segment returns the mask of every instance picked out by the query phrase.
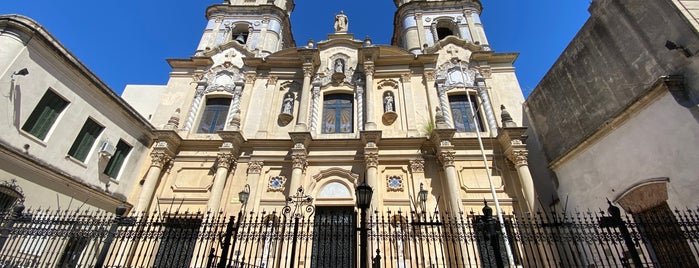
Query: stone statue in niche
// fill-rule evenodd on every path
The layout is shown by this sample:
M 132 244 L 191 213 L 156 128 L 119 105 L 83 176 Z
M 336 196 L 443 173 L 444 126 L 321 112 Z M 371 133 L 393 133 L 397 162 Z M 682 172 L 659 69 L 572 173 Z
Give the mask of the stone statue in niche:
M 336 61 L 335 59 L 334 69 L 334 73 L 344 73 L 344 63 L 342 59 L 337 59 Z
M 348 19 L 346 15 L 345 15 L 343 11 L 339 11 L 341 12 L 335 16 L 335 24 L 334 22 L 335 33 L 346 33 L 348 29 Z
M 291 92 L 285 93 L 282 105 L 282 113 L 287 114 L 292 114 L 293 112 L 294 98 L 294 94 Z
M 385 113 L 390 112 L 395 112 L 394 99 L 393 93 L 389 91 L 384 96 L 383 105 L 384 103 L 384 111 Z

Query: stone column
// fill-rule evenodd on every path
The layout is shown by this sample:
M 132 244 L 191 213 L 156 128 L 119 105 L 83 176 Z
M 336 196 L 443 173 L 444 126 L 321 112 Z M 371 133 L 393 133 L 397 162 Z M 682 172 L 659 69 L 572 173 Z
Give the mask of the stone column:
M 374 142 L 368 142 L 364 148 L 364 158 L 366 166 L 366 177 L 365 179 L 366 183 L 374 189 L 374 193 L 372 196 L 371 206 L 375 209 L 381 209 L 383 204 L 380 204 L 379 198 L 381 190 L 379 189 L 378 174 L 378 165 L 379 161 L 378 148 Z
M 423 20 L 422 13 L 415 13 L 414 20 L 415 18 L 416 24 L 418 39 L 417 47 L 420 52 L 415 54 L 420 54 L 424 53 L 423 49 L 423 45 L 427 43 L 425 34 L 425 30 Z M 436 39 L 435 42 L 436 44 Z
M 147 212 L 151 203 L 156 187 L 160 179 L 161 174 L 163 167 L 170 163 L 173 159 L 173 155 L 167 153 L 161 150 L 157 150 L 151 153 L 151 164 L 146 176 L 143 186 L 136 205 L 133 210 L 138 213 Z
M 307 166 L 307 154 L 305 146 L 301 143 L 297 143 L 292 150 L 291 159 L 292 157 L 292 174 L 289 185 L 289 194 L 292 195 L 296 192 L 298 188 L 302 186 L 303 175 Z
M 194 121 L 202 102 L 204 93 L 208 84 L 208 80 L 204 77 L 199 81 L 197 83 L 196 92 L 185 123 L 184 130 L 188 131 L 193 127 Z
M 497 136 L 497 126 L 493 108 L 492 107 L 487 90 L 484 83 L 479 83 L 477 90 L 478 95 L 481 100 L 482 111 L 484 112 L 488 125 L 490 131 L 493 135 L 490 137 Z
M 261 171 L 264 164 L 263 161 L 256 161 L 252 160 L 248 162 L 247 175 L 247 182 L 250 186 L 250 195 L 247 204 L 253 204 L 253 207 L 247 207 L 248 210 L 253 211 L 259 211 L 260 199 L 261 199 L 259 187 L 268 184 L 268 181 L 261 181 L 260 178 Z
M 436 90 L 435 85 L 436 80 L 435 73 L 433 69 L 425 69 L 423 73 L 423 78 L 425 82 L 425 85 L 427 89 L 427 99 L 429 107 L 429 113 L 430 118 L 435 118 L 435 107 L 439 107 L 439 103 L 438 94 L 434 94 L 439 92 Z
M 530 172 L 528 168 L 528 151 L 525 149 L 517 149 L 506 152 L 509 160 L 513 162 L 516 168 L 522 186 L 522 190 L 525 198 L 527 202 L 528 207 L 530 211 L 534 211 L 536 198 L 534 185 L 532 177 Z
M 417 158 L 409 161 L 409 165 L 410 171 L 412 175 L 411 182 L 412 180 L 412 194 L 418 203 L 417 211 L 420 211 L 420 207 L 419 200 L 417 200 L 418 196 L 418 192 L 420 191 L 420 184 L 423 184 L 423 187 L 427 188 L 431 188 L 431 184 L 429 186 L 425 180 L 424 171 L 424 166 L 425 162 L 423 157 L 420 156 Z M 428 201 L 426 204 L 425 212 L 430 212 L 432 207 L 434 206 L 434 203 L 431 203 L 432 199 L 428 197 Z
M 207 212 L 219 212 L 221 200 L 229 172 L 234 173 L 236 165 L 236 157 L 232 142 L 226 142 L 219 148 L 219 152 L 217 156 L 217 167 L 213 183 L 211 189 L 211 193 L 207 205 Z
M 439 160 L 442 165 L 446 177 L 445 180 L 445 186 L 446 186 L 449 198 L 451 211 L 453 213 L 457 213 L 463 211 L 460 193 L 461 191 L 461 187 L 454 163 L 454 157 L 455 153 L 453 150 L 453 146 L 449 145 L 450 146 L 442 146 L 438 155 Z
M 463 14 L 466 19 L 468 26 L 469 32 L 471 36 L 471 42 L 473 43 L 477 42 L 481 43 L 480 40 L 478 33 L 475 28 L 475 23 L 473 19 L 472 14 L 473 11 L 469 10 L 465 10 L 464 9 Z
M 366 97 L 366 123 L 363 130 L 376 130 L 377 126 L 375 122 L 374 106 L 375 102 L 374 98 L 373 79 L 374 71 L 374 66 L 373 62 L 369 61 L 364 63 L 364 70 L 366 77 L 365 95 Z
M 312 106 L 311 117 L 310 130 L 311 132 L 315 132 L 317 128 L 318 122 L 319 124 L 320 108 L 320 90 L 321 82 L 317 75 L 313 82 L 312 95 Z
M 447 195 L 449 202 L 449 206 L 452 213 L 463 212 L 463 207 L 460 194 L 461 192 L 461 186 L 454 162 L 454 155 L 455 157 L 454 147 L 451 142 L 456 131 L 454 128 L 439 128 L 438 124 L 438 128 L 434 129 L 430 139 L 437 148 L 437 157 L 443 168 L 445 176 L 443 185 L 444 191 Z
M 308 123 L 309 103 L 311 79 L 313 68 L 312 63 L 304 63 L 303 66 L 304 77 L 303 80 L 301 98 L 299 110 L 299 113 L 297 117 L 297 123 L 294 129 L 296 131 L 308 131 Z
M 498 134 L 497 138 L 500 144 L 503 148 L 504 154 L 515 166 L 522 188 L 524 198 L 526 199 L 527 207 L 531 212 L 535 211 L 536 197 L 535 190 L 532 177 L 528 168 L 528 153 L 526 146 L 523 142 L 527 128 L 525 127 L 516 127 L 509 114 L 506 110 L 504 106 L 502 108 L 503 127 Z
M 437 88 L 440 107 L 441 108 L 447 124 L 450 128 L 453 127 L 453 121 L 451 115 L 451 110 L 449 105 L 448 98 L 446 91 L 447 91 L 444 86 L 443 83 L 444 81 L 437 80 Z

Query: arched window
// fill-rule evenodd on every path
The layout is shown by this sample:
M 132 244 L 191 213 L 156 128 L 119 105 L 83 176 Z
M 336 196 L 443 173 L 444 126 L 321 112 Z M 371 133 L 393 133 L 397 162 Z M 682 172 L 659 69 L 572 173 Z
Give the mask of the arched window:
M 466 95 L 453 95 L 448 97 L 455 128 L 457 132 L 474 132 L 478 130 L 484 130 L 480 119 L 480 113 L 476 101 L 476 96 L 470 96 L 470 103 Z M 471 106 L 476 114 L 474 115 L 471 111 Z
M 450 18 L 441 18 L 443 19 L 438 19 L 432 27 L 433 33 L 433 37 L 438 39 L 434 41 L 441 40 L 449 36 L 453 36 L 460 37 L 458 25 Z
M 447 37 L 448 36 L 453 35 L 453 31 L 450 29 L 446 27 L 438 27 L 437 30 L 438 39 L 441 40 Z
M 243 23 L 239 23 L 234 25 L 231 30 L 231 35 L 230 35 L 232 40 L 237 42 L 240 44 L 245 45 L 247 41 L 249 36 L 250 26 L 247 24 Z
M 214 133 L 224 128 L 228 111 L 230 106 L 231 100 L 230 98 L 207 98 L 205 108 L 200 121 L 197 133 Z
M 329 94 L 324 96 L 323 107 L 322 133 L 353 133 L 353 99 L 351 94 Z

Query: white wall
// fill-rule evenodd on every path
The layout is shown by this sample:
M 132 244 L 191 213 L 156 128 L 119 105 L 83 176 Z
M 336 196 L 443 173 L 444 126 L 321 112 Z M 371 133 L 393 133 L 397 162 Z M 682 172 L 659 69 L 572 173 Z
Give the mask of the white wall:
M 613 200 L 634 183 L 656 177 L 669 177 L 670 181 L 668 191 L 670 207 L 683 207 L 687 205 L 699 204 L 699 198 L 696 194 L 699 190 L 699 118 L 699 110 L 692 111 L 677 104 L 671 94 L 666 91 L 657 99 L 627 121 L 602 138 L 554 169 L 558 177 L 560 184 L 558 192 L 563 201 L 567 193 L 574 193 L 578 198 L 570 198 L 568 208 L 591 208 L 606 207 L 606 198 Z

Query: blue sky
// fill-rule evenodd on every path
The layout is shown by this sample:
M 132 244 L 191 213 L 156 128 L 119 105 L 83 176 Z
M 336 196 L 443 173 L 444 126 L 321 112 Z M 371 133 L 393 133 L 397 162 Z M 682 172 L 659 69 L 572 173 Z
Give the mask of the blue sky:
M 165 58 L 187 58 L 193 54 L 206 23 L 204 13 L 207 6 L 223 2 L 223 0 L 189 0 L 173 1 L 151 0 L 95 1 L 78 0 L 72 1 L 39 0 L 27 1 L 7 1 L 0 4 L 0 14 L 16 13 L 31 17 L 41 24 L 115 91 L 120 94 L 126 84 L 166 84 L 170 70 Z M 496 52 L 519 52 L 520 56 L 515 64 L 517 76 L 525 96 L 533 89 L 587 19 L 590 0 L 545 0 L 533 1 L 511 0 L 482 0 L 483 6 L 482 20 L 491 46 Z M 396 8 L 392 0 L 296 0 L 296 7 L 291 16 L 293 34 L 297 44 L 304 44 L 309 39 L 324 40 L 331 31 L 335 13 L 343 10 L 349 18 L 349 30 L 358 40 L 370 35 L 374 44 L 389 44 L 393 29 L 393 16 Z

